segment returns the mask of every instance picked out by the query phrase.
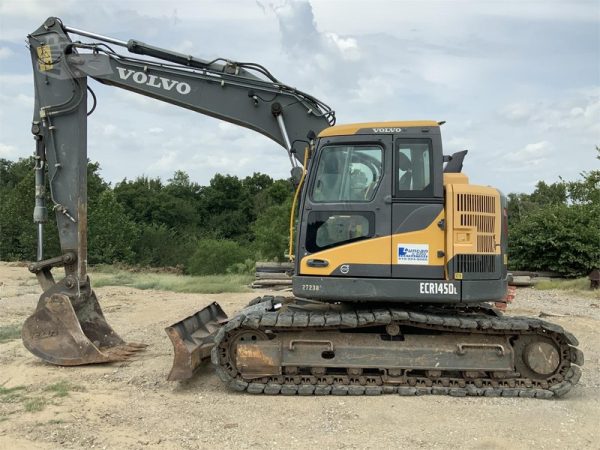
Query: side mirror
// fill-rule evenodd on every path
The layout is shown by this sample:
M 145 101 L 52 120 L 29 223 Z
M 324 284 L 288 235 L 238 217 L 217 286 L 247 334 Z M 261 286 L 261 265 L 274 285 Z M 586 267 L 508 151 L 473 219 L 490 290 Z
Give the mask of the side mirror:
M 463 163 L 465 157 L 468 151 L 469 150 L 462 150 L 464 151 L 457 152 L 452 155 L 444 169 L 444 173 L 459 173 L 462 171 Z M 446 158 L 444 156 L 444 161 Z

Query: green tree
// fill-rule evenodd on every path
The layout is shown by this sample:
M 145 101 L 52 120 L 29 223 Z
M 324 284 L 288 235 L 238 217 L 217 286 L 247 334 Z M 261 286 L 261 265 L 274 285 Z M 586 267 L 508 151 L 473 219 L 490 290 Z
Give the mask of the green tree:
M 249 225 L 252 220 L 249 216 L 247 206 L 248 198 L 244 190 L 242 182 L 239 178 L 234 176 L 217 174 L 210 181 L 210 185 L 203 189 L 201 195 L 201 211 L 203 228 L 210 231 L 216 238 L 243 241 L 247 241 L 251 239 Z
M 511 231 L 510 254 L 511 266 L 518 269 L 555 271 L 569 277 L 574 277 L 586 275 L 594 268 L 600 267 L 600 209 L 597 204 L 592 207 L 585 205 L 556 205 L 542 209 L 538 209 L 530 214 Z
M 196 235 L 183 232 L 183 233 L 176 229 L 172 229 L 163 224 L 140 224 L 140 230 L 139 237 L 132 247 L 135 254 L 135 263 L 142 266 L 161 267 L 172 267 L 185 265 L 195 249 L 197 241 Z
M 509 194 L 509 238 L 510 266 L 514 269 L 541 270 L 550 270 L 572 277 L 585 275 L 595 268 L 600 268 L 600 169 L 581 173 L 581 179 L 574 181 L 562 181 L 550 185 L 540 182 L 532 194 Z
M 242 263 L 251 257 L 251 251 L 247 248 L 242 247 L 239 243 L 231 240 L 221 239 L 201 239 L 197 244 L 195 252 L 191 257 L 188 264 L 188 273 L 196 275 L 204 275 L 225 273 L 229 267 Z
M 37 239 L 37 228 L 33 221 L 33 210 L 35 202 L 34 159 L 30 157 L 13 162 L 0 158 L 0 259 L 9 260 L 34 260 L 36 255 Z M 44 227 L 44 257 L 52 257 L 60 254 L 60 249 L 55 217 L 50 196 L 47 188 L 46 202 L 48 206 L 48 221 Z M 88 195 L 89 211 L 93 210 L 96 202 L 100 194 L 110 187 L 99 175 L 100 167 L 98 163 L 88 162 Z
M 89 232 L 88 247 L 88 260 L 90 264 L 121 262 L 132 263 L 136 262 L 133 246 L 138 238 L 139 230 L 135 223 L 128 217 L 122 205 L 118 203 L 114 194 L 111 190 L 106 190 L 100 194 L 95 208 L 89 212 L 88 223 Z
M 254 246 L 261 257 L 269 260 L 274 259 L 278 261 L 282 261 L 288 251 L 289 241 L 289 225 L 291 205 L 291 199 L 288 199 L 284 204 L 274 205 L 266 209 L 257 219 L 251 227 L 255 236 Z

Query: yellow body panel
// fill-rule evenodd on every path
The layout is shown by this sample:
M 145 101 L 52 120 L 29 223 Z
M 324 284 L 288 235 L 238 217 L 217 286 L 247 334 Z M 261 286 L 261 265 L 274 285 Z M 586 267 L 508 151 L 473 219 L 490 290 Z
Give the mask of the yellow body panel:
M 392 235 L 392 244 L 390 249 L 392 261 L 392 264 L 396 264 L 398 244 L 429 244 L 429 257 L 428 266 L 440 266 L 445 265 L 445 256 L 438 257 L 437 251 L 445 251 L 445 234 L 437 224 L 446 217 L 443 209 L 438 216 L 425 229 L 405 233 L 401 233 Z
M 348 244 L 308 255 L 302 258 L 300 265 L 300 273 L 304 275 L 319 275 L 328 276 L 342 264 L 366 264 L 389 265 L 396 263 L 397 244 L 401 243 L 408 244 L 429 244 L 429 265 L 445 265 L 445 257 L 437 257 L 437 251 L 445 249 L 444 234 L 436 224 L 445 217 L 443 210 L 430 225 L 424 229 L 416 231 L 375 238 Z M 329 261 L 328 267 L 309 267 L 306 262 L 310 259 L 319 259 Z
M 308 255 L 302 258 L 300 265 L 300 273 L 304 275 L 329 275 L 338 267 L 343 264 L 370 264 L 389 265 L 391 262 L 389 249 L 391 245 L 391 236 L 383 236 L 385 237 L 373 238 L 344 245 Z M 329 262 L 328 267 L 309 267 L 306 262 L 310 259 L 321 259 Z
M 360 129 L 367 128 L 399 128 L 422 127 L 439 127 L 438 122 L 434 121 L 420 120 L 422 121 L 400 121 L 378 122 L 356 123 L 352 124 L 338 125 L 324 129 L 319 133 L 318 137 L 338 136 L 347 135 L 355 135 Z
M 445 186 L 449 184 L 469 184 L 469 181 L 468 176 L 462 173 L 443 173 L 443 185 Z

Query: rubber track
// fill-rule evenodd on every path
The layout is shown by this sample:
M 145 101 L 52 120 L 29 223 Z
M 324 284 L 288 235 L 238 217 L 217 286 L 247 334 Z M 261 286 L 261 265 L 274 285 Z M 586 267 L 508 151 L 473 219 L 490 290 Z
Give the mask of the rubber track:
M 246 391 L 253 394 L 312 395 L 367 395 L 396 394 L 409 396 L 416 395 L 437 395 L 466 396 L 550 398 L 564 396 L 579 381 L 584 360 L 582 352 L 576 348 L 578 342 L 575 336 L 558 325 L 535 318 L 502 316 L 494 317 L 487 315 L 457 315 L 425 313 L 395 308 L 366 308 L 348 312 L 318 312 L 296 311 L 285 308 L 271 312 L 272 304 L 278 303 L 277 298 L 267 297 L 261 302 L 256 299 L 221 328 L 215 337 L 215 345 L 212 351 L 211 359 L 221 380 L 231 388 L 238 391 Z M 463 380 L 463 386 L 442 386 L 440 380 L 431 379 L 431 386 L 419 385 L 415 386 L 339 384 L 311 384 L 291 382 L 246 382 L 239 375 L 231 376 L 226 369 L 220 365 L 219 347 L 227 335 L 234 333 L 237 328 L 264 330 L 333 329 L 380 325 L 386 325 L 393 321 L 400 324 L 450 331 L 465 331 L 479 333 L 505 333 L 515 334 L 532 332 L 553 337 L 559 342 L 562 361 L 559 371 L 550 377 L 555 382 L 547 388 L 536 387 L 536 382 L 527 382 L 530 386 L 509 387 L 514 380 L 496 380 L 497 386 L 490 386 L 489 379 L 482 379 L 487 386 L 478 387 L 476 380 Z

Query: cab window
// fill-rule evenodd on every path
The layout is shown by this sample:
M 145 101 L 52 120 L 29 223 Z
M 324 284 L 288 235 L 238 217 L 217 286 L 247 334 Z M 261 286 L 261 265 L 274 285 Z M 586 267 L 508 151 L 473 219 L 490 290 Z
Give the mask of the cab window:
M 313 253 L 344 244 L 354 242 L 372 237 L 374 233 L 374 227 L 375 217 L 373 212 L 361 212 L 343 213 L 331 211 L 313 211 L 309 214 L 308 221 L 306 247 L 309 252 Z
M 395 192 L 396 196 L 411 196 L 432 195 L 432 165 L 431 144 L 429 140 L 401 140 L 397 142 L 395 157 Z
M 314 184 L 312 188 L 311 197 L 314 202 L 342 202 L 346 201 L 357 202 L 367 202 L 373 200 L 383 174 L 383 148 L 376 146 L 335 145 L 322 148 Z

